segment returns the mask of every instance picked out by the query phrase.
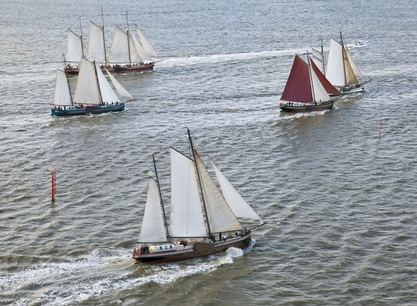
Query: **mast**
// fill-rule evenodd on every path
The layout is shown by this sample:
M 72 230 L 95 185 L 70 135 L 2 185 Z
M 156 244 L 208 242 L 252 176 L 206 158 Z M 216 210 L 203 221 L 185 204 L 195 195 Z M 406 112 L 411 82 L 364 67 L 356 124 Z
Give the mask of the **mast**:
M 326 75 L 325 64 L 325 60 L 323 46 L 323 38 L 321 34 L 321 49 L 322 59 L 323 73 L 324 77 Z
M 314 87 L 311 68 L 310 60 L 309 55 L 307 50 L 307 60 L 309 75 L 310 81 L 310 85 L 312 94 L 313 102 L 316 103 L 315 93 L 314 91 Z
M 154 154 L 152 155 L 154 167 L 155 171 L 156 181 L 158 187 L 158 191 L 160 199 L 160 202 L 163 214 L 165 230 L 166 231 L 166 235 L 169 241 L 171 242 L 171 237 L 169 231 L 167 219 L 165 210 L 163 202 L 162 194 L 160 189 L 159 178 L 158 176 L 156 164 Z
M 71 103 L 71 105 L 75 105 L 73 103 L 73 99 L 71 91 L 68 77 L 67 73 L 65 73 L 65 75 L 68 87 L 70 97 Z
M 128 53 L 129 63 L 130 67 L 132 63 L 131 59 L 130 48 L 130 37 L 129 30 L 128 17 L 128 13 L 126 10 L 126 33 L 127 37 Z
M 197 175 L 198 180 L 201 194 L 202 201 L 205 214 L 205 217 L 207 225 L 208 233 L 208 234 L 210 238 L 212 234 L 211 232 L 209 220 L 208 216 L 207 209 L 204 197 L 204 193 L 202 189 L 202 185 L 200 175 L 198 168 L 196 164 L 196 157 L 195 152 L 192 141 L 189 129 L 187 128 L 188 135 L 194 160 L 193 159 L 194 163 L 196 169 Z
M 101 7 L 102 21 L 102 33 L 104 53 L 104 65 L 107 66 L 107 62 L 106 47 L 105 39 L 104 26 L 104 18 L 103 7 Z
M 98 85 L 98 91 L 99 95 L 100 105 L 104 103 L 103 102 L 101 91 L 100 83 L 98 77 L 97 70 L 97 66 L 95 61 L 93 61 L 94 67 L 95 76 L 97 87 Z
M 81 48 L 81 55 L 83 59 L 84 57 L 84 51 L 83 42 L 82 29 L 81 16 L 79 16 L 80 28 L 80 32 Z
M 342 33 L 340 29 L 340 37 L 342 48 L 342 61 L 343 65 L 344 81 L 344 86 L 345 86 L 349 85 L 347 83 L 346 72 L 345 61 L 346 53 L 345 48 L 342 37 Z

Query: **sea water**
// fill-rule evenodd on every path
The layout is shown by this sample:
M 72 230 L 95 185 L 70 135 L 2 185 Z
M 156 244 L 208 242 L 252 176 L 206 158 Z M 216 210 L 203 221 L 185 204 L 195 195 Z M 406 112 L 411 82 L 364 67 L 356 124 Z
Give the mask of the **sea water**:
M 0 247 L 0 303 L 4 305 L 178 305 L 414 305 L 417 299 L 416 257 L 417 237 L 415 182 L 417 172 L 416 141 L 417 101 L 415 47 L 417 5 L 415 1 L 239 1 L 38 1 L 6 1 L 1 1 L 0 38 Z M 178 263 L 155 265 L 136 263 L 131 257 L 138 236 L 146 199 L 147 173 L 155 153 L 165 203 L 169 211 L 170 187 L 169 146 L 190 153 L 186 128 L 190 129 L 196 148 L 206 157 L 212 158 L 245 199 L 269 223 L 253 233 L 256 243 L 244 252 L 234 249 L 210 257 Z M 152 72 L 115 76 L 136 98 L 120 113 L 64 118 L 50 117 L 57 68 L 62 68 L 68 28 L 78 33 L 80 16 L 84 40 L 87 45 L 89 19 L 101 25 L 101 5 L 104 13 L 106 36 L 110 45 L 114 24 L 125 28 L 127 10 L 131 31 L 135 22 L 162 56 Z M 334 111 L 291 115 L 279 113 L 279 102 L 295 53 L 305 58 L 311 47 L 319 48 L 321 36 L 327 52 L 331 36 L 338 39 L 341 32 L 362 73 L 372 79 L 363 93 L 337 99 Z M 51 202 L 51 177 L 47 166 L 57 166 L 57 187 L 55 202 Z M 69 81 L 74 87 L 76 77 Z

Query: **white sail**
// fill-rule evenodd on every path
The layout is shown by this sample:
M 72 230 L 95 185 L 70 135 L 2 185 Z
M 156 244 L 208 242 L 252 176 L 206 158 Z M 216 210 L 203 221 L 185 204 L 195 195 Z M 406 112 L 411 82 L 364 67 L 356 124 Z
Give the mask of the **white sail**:
M 312 83 L 313 97 L 313 102 L 317 102 L 318 103 L 328 101 L 332 99 L 330 97 L 323 85 L 314 71 L 311 67 L 311 63 L 309 63 L 309 69 Z M 311 61 L 311 58 L 307 60 Z
M 74 63 L 78 63 L 80 62 L 82 57 L 83 57 L 82 50 L 82 41 L 81 36 L 78 35 L 69 29 L 68 30 L 67 51 L 65 57 L 65 61 L 68 62 Z
M 81 104 L 93 105 L 97 105 L 101 103 L 99 88 L 96 75 L 95 68 L 95 64 L 83 58 L 81 61 L 81 63 L 77 83 L 75 92 L 74 97 L 74 102 Z
M 312 54 L 311 58 L 316 65 L 323 74 L 324 75 L 325 75 L 324 66 L 324 61 L 323 54 L 319 51 L 313 48 L 312 49 Z
M 112 88 L 110 84 L 107 80 L 105 76 L 98 65 L 96 63 L 96 68 L 97 76 L 99 84 L 102 101 L 102 102 L 111 104 L 112 103 L 120 102 L 120 100 Z
M 148 191 L 146 204 L 140 233 L 139 237 L 138 242 L 166 242 L 167 240 L 165 229 L 161 203 L 157 183 L 153 179 L 149 179 Z
M 68 83 L 67 77 L 65 72 L 59 69 L 57 71 L 56 82 L 54 98 L 54 105 L 61 106 L 67 106 L 72 105 L 71 95 L 70 94 L 70 89 Z
M 137 25 L 136 28 L 136 29 L 143 48 L 146 53 L 151 57 L 158 57 L 159 55 L 156 51 L 143 34 L 138 27 Z
M 210 230 L 212 233 L 227 232 L 240 230 L 244 229 L 226 202 L 218 188 L 216 186 L 202 160 L 197 151 L 195 149 L 196 163 L 199 171 L 203 193 L 209 221 Z
M 138 42 L 136 38 L 131 34 L 130 36 L 131 44 L 134 48 L 131 49 L 131 54 L 132 58 L 135 58 L 134 62 L 140 63 L 138 62 L 148 63 L 152 62 L 151 58 L 149 56 Z
M 341 44 L 335 40 L 331 39 L 327 66 L 326 77 L 332 85 L 341 87 L 346 86 L 345 81 L 345 76 L 343 60 L 343 49 Z
M 95 22 L 90 21 L 89 32 L 88 50 L 87 54 L 87 58 L 92 61 L 95 61 L 99 63 L 104 63 L 106 62 L 104 50 L 105 48 L 104 42 L 103 29 L 99 26 L 94 23 Z
M 170 224 L 170 232 L 172 237 L 203 237 L 207 236 L 207 232 L 204 220 L 202 206 L 198 190 L 197 180 L 193 161 L 175 150 L 171 148 L 170 150 L 171 160 L 171 201 Z
M 109 56 L 109 63 L 129 63 L 129 51 L 128 38 L 127 33 L 117 26 L 115 26 L 115 29 L 113 39 Z
M 221 188 L 226 201 L 230 207 L 237 218 L 255 220 L 263 220 L 249 205 L 242 197 L 213 162 L 211 162 L 214 169 Z
M 122 96 L 128 98 L 128 100 L 133 100 L 135 99 L 133 95 L 128 92 L 107 69 L 105 66 L 104 68 L 112 83 L 118 93 Z

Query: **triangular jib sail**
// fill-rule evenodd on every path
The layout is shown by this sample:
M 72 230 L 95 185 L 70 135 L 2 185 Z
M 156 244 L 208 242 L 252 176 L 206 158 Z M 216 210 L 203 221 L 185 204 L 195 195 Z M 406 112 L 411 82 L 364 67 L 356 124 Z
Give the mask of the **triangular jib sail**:
M 118 94 L 128 99 L 129 100 L 134 100 L 135 98 L 134 96 L 127 91 L 107 69 L 105 66 L 104 69 L 109 77 Z
M 159 54 L 149 42 L 141 31 L 137 25 L 135 25 L 140 41 L 143 48 L 146 53 L 151 57 L 159 57 Z
M 314 63 L 312 63 L 311 59 L 308 59 L 309 63 L 309 71 L 311 78 L 312 85 L 311 83 L 313 98 L 313 102 L 317 102 L 318 103 L 328 101 L 330 100 L 330 97 L 323 85 L 318 75 L 314 69 L 313 70 L 312 65 L 314 65 Z M 321 71 L 317 73 L 321 74 Z
M 254 211 L 238 192 L 234 187 L 223 174 L 217 166 L 212 162 L 211 162 L 214 169 L 222 191 L 224 198 L 236 217 L 240 219 L 247 220 L 257 220 L 263 222 L 262 218 Z

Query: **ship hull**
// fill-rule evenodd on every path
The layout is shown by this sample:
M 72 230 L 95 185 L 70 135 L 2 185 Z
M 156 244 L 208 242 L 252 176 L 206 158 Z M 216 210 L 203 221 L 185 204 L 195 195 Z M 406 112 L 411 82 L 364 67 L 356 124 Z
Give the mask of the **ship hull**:
M 106 66 L 107 70 L 111 73 L 135 72 L 152 71 L 154 68 L 154 63 L 148 63 L 150 64 L 134 65 L 112 65 Z M 78 74 L 79 73 L 79 69 L 78 67 L 66 66 L 64 70 L 67 74 L 74 75 Z M 102 71 L 105 72 L 104 68 L 101 68 Z
M 197 258 L 204 257 L 225 251 L 231 247 L 234 247 L 242 249 L 247 247 L 251 240 L 250 232 L 246 234 L 235 238 L 231 238 L 224 240 L 213 242 L 199 242 L 195 243 L 192 247 L 186 248 L 182 250 L 166 251 L 150 253 L 145 253 L 141 254 L 135 249 L 132 257 L 136 260 L 141 262 L 150 263 L 155 263 L 174 262 L 187 260 Z
M 319 104 L 306 103 L 290 102 L 281 102 L 280 104 L 280 108 L 281 112 L 298 113 L 305 112 L 309 112 L 320 111 L 329 110 L 333 109 L 334 103 L 333 101 L 328 101 L 327 103 Z

